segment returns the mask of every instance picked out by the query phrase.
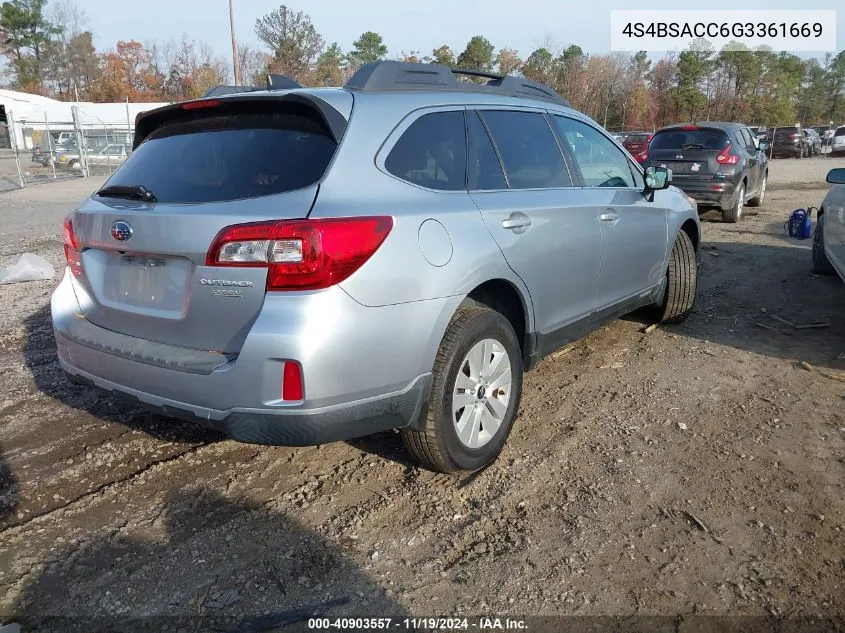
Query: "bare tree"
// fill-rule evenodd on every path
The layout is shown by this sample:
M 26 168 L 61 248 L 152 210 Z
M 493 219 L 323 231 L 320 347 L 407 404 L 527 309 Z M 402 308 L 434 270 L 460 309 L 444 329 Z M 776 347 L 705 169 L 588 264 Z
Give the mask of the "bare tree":
M 270 48 L 272 56 L 270 67 L 273 71 L 283 73 L 301 81 L 306 80 L 313 72 L 317 59 L 323 48 L 324 43 L 305 12 L 294 11 L 282 4 L 278 9 L 256 20 L 255 29 L 257 37 Z
M 263 85 L 266 81 L 265 76 L 267 73 L 272 57 L 266 53 L 252 48 L 247 44 L 240 44 L 238 51 L 238 62 L 241 80 L 244 85 Z

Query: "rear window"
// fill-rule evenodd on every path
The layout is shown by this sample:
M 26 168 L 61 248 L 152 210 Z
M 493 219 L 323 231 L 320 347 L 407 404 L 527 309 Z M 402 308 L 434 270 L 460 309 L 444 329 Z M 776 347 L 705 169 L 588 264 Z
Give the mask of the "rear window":
M 834 136 L 845 136 L 845 125 L 841 127 L 837 128 L 834 134 Z
M 722 150 L 730 144 L 730 140 L 725 132 L 715 129 L 702 129 L 692 130 L 672 129 L 658 132 L 653 138 L 650 144 L 650 150 L 681 149 L 697 149 Z
M 628 143 L 639 143 L 648 142 L 648 134 L 631 134 L 626 137 L 625 142 Z
M 315 183 L 322 177 L 336 150 L 335 142 L 312 109 L 300 104 L 282 104 L 275 101 L 248 105 L 234 111 L 199 110 L 165 123 L 153 131 L 108 181 L 108 185 L 142 185 L 152 192 L 160 203 L 199 203 L 225 201 L 273 195 L 306 187 Z

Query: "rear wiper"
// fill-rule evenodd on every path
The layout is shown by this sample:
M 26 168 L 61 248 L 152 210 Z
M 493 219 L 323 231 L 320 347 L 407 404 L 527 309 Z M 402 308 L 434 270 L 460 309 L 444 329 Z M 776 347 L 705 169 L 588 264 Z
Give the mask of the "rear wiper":
M 705 149 L 705 145 L 698 143 L 689 143 L 687 144 L 683 144 L 681 148 L 684 149 Z
M 96 195 L 104 197 L 124 198 L 140 200 L 150 202 L 156 202 L 157 199 L 152 192 L 142 185 L 110 185 L 98 191 Z

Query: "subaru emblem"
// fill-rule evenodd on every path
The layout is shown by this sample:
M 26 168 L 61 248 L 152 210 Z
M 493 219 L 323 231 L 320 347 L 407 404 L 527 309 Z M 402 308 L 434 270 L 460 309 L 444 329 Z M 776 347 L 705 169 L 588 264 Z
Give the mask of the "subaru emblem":
M 131 238 L 133 230 L 130 224 L 121 220 L 113 223 L 111 227 L 111 234 L 114 239 L 118 241 L 125 241 Z

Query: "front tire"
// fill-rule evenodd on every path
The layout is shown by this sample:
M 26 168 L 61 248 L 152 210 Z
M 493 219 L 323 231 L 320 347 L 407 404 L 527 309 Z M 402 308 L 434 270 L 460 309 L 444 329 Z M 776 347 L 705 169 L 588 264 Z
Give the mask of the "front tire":
M 730 208 L 722 211 L 722 218 L 724 222 L 733 223 L 739 222 L 741 218 L 744 205 L 745 185 L 741 184 L 734 201 Z
M 823 232 L 824 216 L 822 213 L 818 218 L 815 230 L 814 229 L 811 254 L 812 262 L 812 269 L 815 273 L 828 275 L 832 274 L 836 271 L 828 259 L 824 249 L 824 239 Z
M 679 323 L 687 319 L 692 311 L 695 301 L 697 286 L 697 263 L 696 254 L 690 237 L 682 230 L 678 234 L 671 253 L 666 275 L 665 288 L 661 301 L 654 308 L 656 320 L 660 323 Z
M 401 429 L 404 446 L 409 455 L 422 466 L 440 472 L 475 471 L 492 462 L 500 453 L 511 430 L 518 410 L 521 394 L 523 373 L 521 348 L 513 327 L 503 315 L 488 307 L 460 307 L 451 320 L 436 355 L 427 414 L 420 429 Z

